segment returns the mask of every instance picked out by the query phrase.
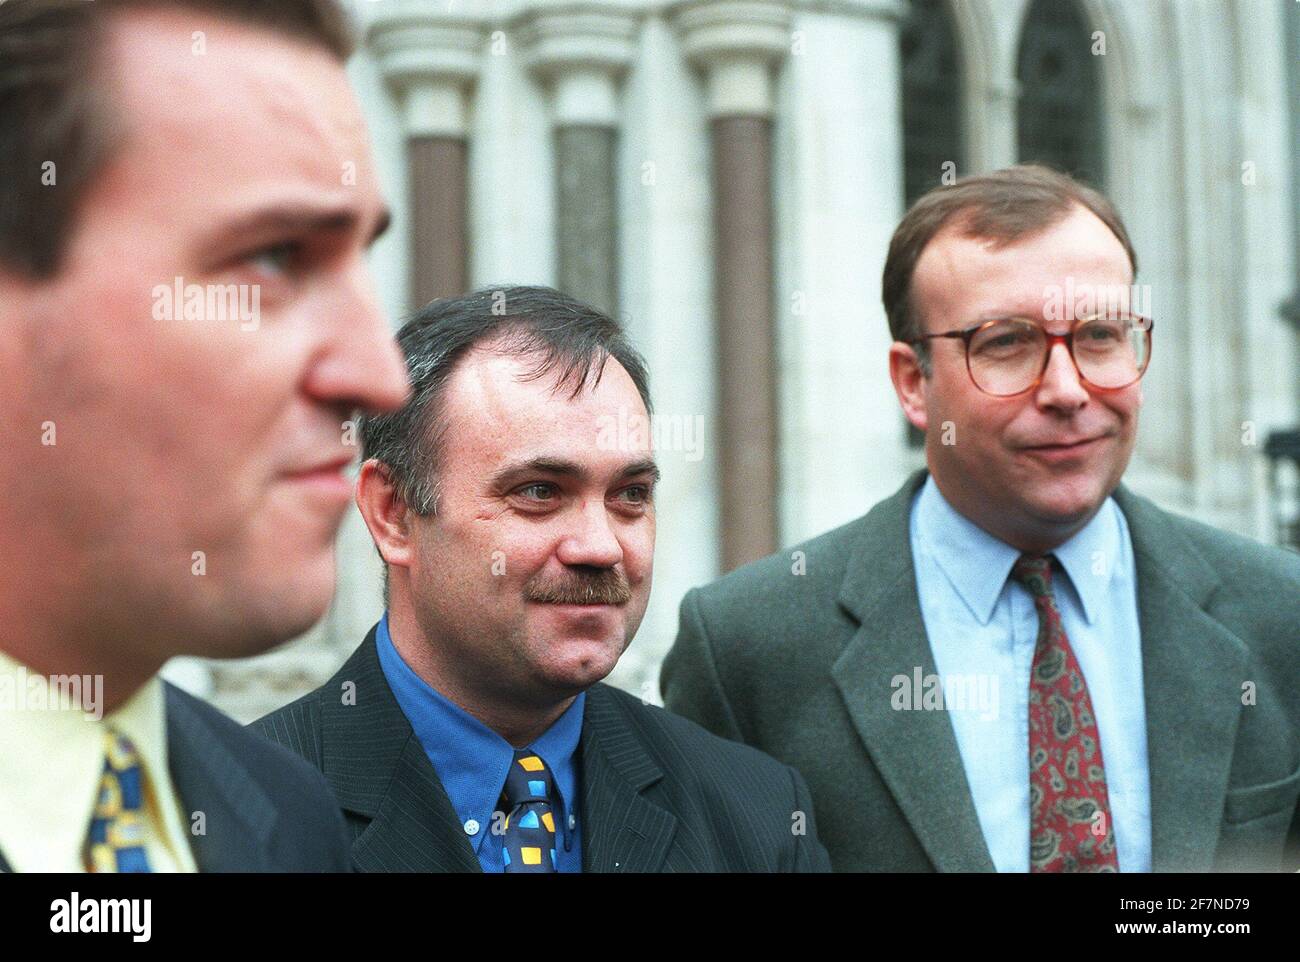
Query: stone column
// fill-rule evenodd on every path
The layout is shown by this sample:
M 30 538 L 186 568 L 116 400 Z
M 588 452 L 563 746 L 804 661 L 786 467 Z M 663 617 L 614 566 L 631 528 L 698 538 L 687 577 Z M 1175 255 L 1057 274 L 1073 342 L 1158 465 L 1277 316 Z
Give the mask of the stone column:
M 778 405 L 774 317 L 772 203 L 773 66 L 786 55 L 791 41 L 789 7 L 778 0 L 706 0 L 674 8 L 674 19 L 687 57 L 705 73 L 711 142 L 714 216 L 714 257 L 718 386 L 718 421 L 721 557 L 724 572 L 769 553 L 777 548 L 778 452 Z
M 892 233 L 902 215 L 903 159 L 898 29 L 904 8 L 892 0 L 842 0 L 831 9 L 799 9 L 794 22 L 794 42 L 780 88 L 781 128 L 776 145 L 779 331 L 781 406 L 781 543 L 792 544 L 846 523 L 895 490 L 910 470 L 923 463 L 922 452 L 907 447 L 905 425 L 887 373 L 891 338 L 880 297 L 880 277 Z
M 632 59 L 638 18 L 631 13 L 576 5 L 528 12 L 519 20 L 519 41 L 532 72 L 552 89 L 556 183 L 557 283 L 561 290 L 613 315 L 618 314 L 618 224 L 615 174 L 619 123 L 618 80 Z
M 415 309 L 432 299 L 464 292 L 468 287 L 467 187 L 467 137 L 468 91 L 476 75 L 484 36 L 479 21 L 452 15 L 432 5 L 401 4 L 377 13 L 368 30 L 368 41 L 383 74 L 400 101 L 407 138 L 411 231 L 411 267 L 410 306 Z

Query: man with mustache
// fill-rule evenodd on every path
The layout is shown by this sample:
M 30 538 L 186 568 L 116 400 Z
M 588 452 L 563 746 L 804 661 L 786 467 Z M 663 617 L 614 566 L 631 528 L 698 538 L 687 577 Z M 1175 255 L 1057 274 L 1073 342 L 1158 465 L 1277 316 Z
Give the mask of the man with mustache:
M 260 732 L 297 751 L 321 770 L 334 789 L 353 835 L 352 862 L 362 871 L 604 872 L 825 870 L 830 866 L 815 833 L 806 786 L 795 771 L 603 683 L 634 635 L 645 612 L 651 581 L 658 471 L 650 445 L 648 388 L 645 365 L 612 319 L 551 289 L 518 286 L 436 301 L 419 311 L 398 335 L 411 371 L 414 396 L 403 410 L 363 422 L 364 457 L 355 499 L 385 564 L 387 613 L 334 678 L 320 689 L 255 723 Z M 640 424 L 644 431 L 610 432 L 610 424 Z
M 1134 310 L 1130 292 L 1137 261 L 1124 226 L 1106 197 L 1058 173 L 1031 164 L 964 179 L 919 198 L 894 233 L 883 276 L 884 301 L 893 337 L 888 368 L 903 412 L 924 435 L 927 468 L 862 518 L 800 546 L 805 574 L 793 577 L 788 553 L 757 562 L 685 597 L 678 639 L 661 679 L 668 707 L 799 768 L 812 788 L 822 831 L 837 870 L 1078 872 L 1296 868 L 1300 781 L 1300 558 L 1165 512 L 1119 484 L 1133 448 L 1154 324 Z
M 335 804 L 317 771 L 158 677 L 172 656 L 241 657 L 260 653 L 303 632 L 323 616 L 334 589 L 334 539 L 351 491 L 344 469 L 356 454 L 346 425 L 354 409 L 393 410 L 407 398 L 404 369 L 365 268 L 366 249 L 388 219 L 373 169 L 365 126 L 343 67 L 355 40 L 333 0 L 11 0 L 0 5 L 0 451 L 0 871 L 346 871 L 346 837 Z M 91 706 L 59 696 L 66 678 L 92 679 L 103 701 Z M 188 306 L 171 296 L 176 288 L 196 293 Z

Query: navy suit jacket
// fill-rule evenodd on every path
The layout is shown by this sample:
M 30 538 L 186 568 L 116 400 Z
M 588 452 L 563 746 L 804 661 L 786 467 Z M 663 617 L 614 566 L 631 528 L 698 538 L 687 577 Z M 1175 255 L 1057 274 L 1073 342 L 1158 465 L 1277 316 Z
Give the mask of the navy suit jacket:
M 583 872 L 743 871 L 748 872 L 829 871 L 828 855 L 816 837 L 811 797 L 800 774 L 756 750 L 713 736 L 695 724 L 605 684 L 588 689 L 579 748 Z M 359 871 L 482 872 L 480 864 L 434 768 L 396 700 L 380 667 L 373 630 L 335 676 L 319 689 L 254 723 L 259 732 L 300 754 L 324 774 L 338 798 L 352 834 L 352 862 Z
M 348 843 L 337 805 L 322 776 L 290 752 L 257 736 L 204 702 L 167 683 L 165 688 L 169 769 L 188 829 L 201 823 L 204 834 L 190 834 L 189 841 L 200 872 L 349 872 Z M 11 870 L 0 853 L 0 871 Z M 204 817 L 200 823 L 192 819 L 200 811 Z

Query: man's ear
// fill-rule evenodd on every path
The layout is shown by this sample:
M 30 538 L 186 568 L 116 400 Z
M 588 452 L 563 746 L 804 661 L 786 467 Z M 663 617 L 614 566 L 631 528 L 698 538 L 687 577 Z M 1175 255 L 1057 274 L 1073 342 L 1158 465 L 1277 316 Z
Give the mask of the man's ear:
M 374 458 L 361 464 L 355 495 L 356 504 L 384 562 L 399 567 L 409 567 L 413 551 L 409 534 L 410 511 L 396 489 L 388 467 Z
M 892 343 L 889 353 L 889 373 L 901 407 L 909 422 L 920 431 L 926 432 L 928 422 L 925 393 L 925 377 L 921 369 L 919 360 L 913 347 L 900 341 Z

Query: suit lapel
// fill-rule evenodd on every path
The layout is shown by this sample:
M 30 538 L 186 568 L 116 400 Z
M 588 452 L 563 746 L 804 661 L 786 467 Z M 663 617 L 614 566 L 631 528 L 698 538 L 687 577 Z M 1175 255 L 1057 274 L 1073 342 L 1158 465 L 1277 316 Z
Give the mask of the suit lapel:
M 370 821 L 353 843 L 352 856 L 357 869 L 370 872 L 481 872 L 481 867 L 429 759 L 394 696 L 380 667 L 373 628 L 369 636 L 321 692 L 323 771 L 343 809 Z
M 850 561 L 839 599 L 842 606 L 861 623 L 831 671 L 855 728 L 881 776 L 936 869 L 943 871 L 991 871 L 995 868 L 985 843 L 951 723 L 945 711 L 899 711 L 892 708 L 892 679 L 901 674 L 911 679 L 918 665 L 924 676 L 937 673 L 918 602 L 908 525 L 912 497 L 924 481 L 926 473 L 918 471 L 898 493 L 869 512 L 863 536 Z
M 642 791 L 662 778 L 664 773 L 648 753 L 616 698 L 602 683 L 588 690 L 581 743 L 583 796 L 583 872 L 657 872 L 664 862 L 677 826 L 676 816 L 642 796 Z
M 1153 870 L 1158 871 L 1208 871 L 1213 865 L 1231 765 L 1248 652 L 1242 641 L 1206 613 L 1205 607 L 1220 581 L 1214 570 L 1151 503 L 1121 488 L 1114 495 L 1129 524 L 1136 564 L 1150 776 Z
M 277 866 L 270 859 L 272 834 L 277 820 L 277 808 L 238 758 L 231 754 L 180 692 L 169 684 L 165 687 L 169 770 L 177 793 L 183 804 L 188 828 L 195 813 L 202 813 L 202 833 L 190 835 L 190 845 L 201 872 L 275 871 Z
M 1150 773 L 1153 870 L 1207 871 L 1212 867 L 1227 788 L 1247 657 L 1244 643 L 1204 611 L 1219 582 L 1217 574 L 1154 506 L 1121 486 L 1114 495 L 1129 524 L 1136 561 Z M 894 497 L 874 508 L 844 581 L 840 602 L 862 624 L 832 671 L 860 737 L 928 855 L 939 870 L 993 870 L 947 713 L 894 711 L 889 703 L 890 679 L 920 666 L 924 675 L 936 671 L 919 607 L 908 529 L 910 502 L 926 475 L 920 471 Z

